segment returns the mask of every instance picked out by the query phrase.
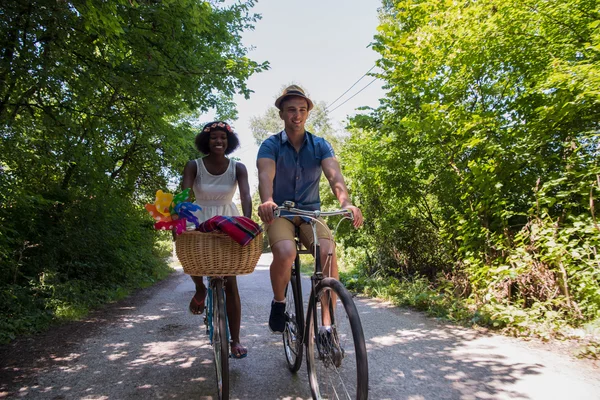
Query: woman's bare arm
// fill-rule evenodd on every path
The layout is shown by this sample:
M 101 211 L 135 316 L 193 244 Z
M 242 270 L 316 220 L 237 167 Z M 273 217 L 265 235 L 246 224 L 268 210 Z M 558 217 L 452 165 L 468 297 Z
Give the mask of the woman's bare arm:
M 246 168 L 244 164 L 238 162 L 236 165 L 236 173 L 240 195 L 241 204 L 242 208 L 242 212 L 245 217 L 251 218 L 252 212 L 252 201 L 250 193 L 248 177 L 248 173 Z
M 197 165 L 195 160 L 189 160 L 184 169 L 182 184 L 182 189 L 184 190 L 188 188 L 192 188 L 196 177 L 197 171 Z M 187 200 L 190 201 L 193 196 L 193 190 L 190 190 L 190 194 Z

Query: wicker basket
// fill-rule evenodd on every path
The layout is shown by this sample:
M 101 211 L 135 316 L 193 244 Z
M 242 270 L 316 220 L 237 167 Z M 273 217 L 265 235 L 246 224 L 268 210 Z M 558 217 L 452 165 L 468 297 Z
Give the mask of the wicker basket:
M 185 273 L 194 276 L 227 276 L 248 274 L 253 272 L 263 249 L 263 237 L 261 233 L 247 245 L 243 247 L 225 234 L 217 232 L 206 233 L 195 231 L 191 231 L 180 234 L 176 240 L 176 253 Z

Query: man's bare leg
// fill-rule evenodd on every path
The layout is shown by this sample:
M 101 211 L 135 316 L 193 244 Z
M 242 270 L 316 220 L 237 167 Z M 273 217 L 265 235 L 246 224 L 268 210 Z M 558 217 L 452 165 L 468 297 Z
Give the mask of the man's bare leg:
M 274 295 L 274 299 L 271 305 L 271 312 L 269 318 L 269 328 L 274 333 L 282 333 L 285 326 L 285 288 L 290 279 L 292 265 L 296 256 L 296 248 L 294 240 L 281 240 L 271 246 L 273 254 L 273 262 L 271 263 L 270 272 L 272 287 Z
M 272 245 L 273 260 L 270 267 L 270 274 L 272 287 L 275 301 L 282 302 L 285 300 L 285 288 L 289 282 L 290 276 L 291 268 L 296 256 L 296 246 L 294 241 L 290 240 L 282 240 Z

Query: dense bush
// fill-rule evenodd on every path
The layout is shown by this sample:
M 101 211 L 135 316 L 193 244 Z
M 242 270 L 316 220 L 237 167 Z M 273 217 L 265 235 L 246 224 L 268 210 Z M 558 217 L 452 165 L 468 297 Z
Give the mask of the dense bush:
M 4 236 L 10 242 L 18 242 L 24 235 L 28 240 L 23 242 L 15 257 L 7 257 L 2 260 L 2 272 L 0 290 L 0 318 L 3 322 L 0 334 L 0 341 L 14 338 L 17 334 L 41 329 L 53 320 L 80 317 L 90 309 L 108 301 L 120 298 L 134 288 L 145 286 L 162 278 L 170 271 L 165 261 L 169 251 L 161 251 L 157 242 L 160 237 L 151 228 L 152 221 L 131 203 L 109 193 L 97 197 L 77 199 L 65 198 L 53 201 L 34 199 L 17 203 L 12 207 L 2 209 L 2 220 L 11 222 L 13 229 Z
M 236 116 L 231 99 L 237 93 L 248 95 L 247 77 L 267 67 L 246 58 L 247 49 L 241 44 L 241 33 L 259 18 L 251 13 L 252 0 L 228 4 L 190 0 L 159 2 L 118 0 L 109 2 L 97 0 L 83 1 L 28 0 L 3 2 L 0 6 L 0 250 L 0 341 L 5 341 L 22 332 L 35 331 L 54 319 L 77 317 L 91 307 L 164 276 L 167 270 L 157 235 L 141 205 L 179 176 L 186 161 L 196 156 L 193 144 L 196 129 L 190 121 L 199 112 L 214 108 L 221 118 Z
M 342 164 L 365 215 L 366 229 L 347 240 L 366 250 L 359 260 L 368 272 L 400 279 L 427 277 L 433 288 L 453 288 L 449 291 L 498 322 L 515 326 L 533 321 L 567 321 L 577 325 L 600 318 L 600 227 L 597 222 L 600 187 L 600 18 L 597 0 L 541 1 L 442 2 L 425 0 L 383 1 L 381 23 L 373 46 L 381 55 L 379 76 L 386 81 L 388 92 L 380 107 L 351 121 L 352 134 L 342 154 Z

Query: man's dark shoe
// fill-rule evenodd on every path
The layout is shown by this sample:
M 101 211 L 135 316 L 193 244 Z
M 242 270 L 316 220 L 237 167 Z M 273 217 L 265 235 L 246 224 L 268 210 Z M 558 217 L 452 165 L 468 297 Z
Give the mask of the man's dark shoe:
M 272 301 L 271 307 L 271 311 L 269 319 L 269 327 L 272 333 L 283 333 L 285 326 L 286 319 L 285 314 L 285 303 L 281 303 Z

